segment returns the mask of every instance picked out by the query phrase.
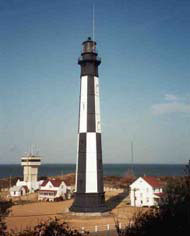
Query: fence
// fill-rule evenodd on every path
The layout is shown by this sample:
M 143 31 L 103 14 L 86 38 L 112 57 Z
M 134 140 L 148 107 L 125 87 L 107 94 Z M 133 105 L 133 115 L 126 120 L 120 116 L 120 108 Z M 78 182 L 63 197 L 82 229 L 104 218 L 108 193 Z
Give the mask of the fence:
M 77 228 L 77 230 L 78 230 L 82 233 L 84 233 L 86 231 L 93 233 L 93 232 L 95 233 L 105 231 L 115 230 L 116 228 L 115 229 L 115 224 L 106 224 L 104 225 L 100 225 L 90 226 Z M 126 225 L 121 223 L 120 221 L 119 226 L 119 227 L 121 230 L 123 226 L 123 229 Z

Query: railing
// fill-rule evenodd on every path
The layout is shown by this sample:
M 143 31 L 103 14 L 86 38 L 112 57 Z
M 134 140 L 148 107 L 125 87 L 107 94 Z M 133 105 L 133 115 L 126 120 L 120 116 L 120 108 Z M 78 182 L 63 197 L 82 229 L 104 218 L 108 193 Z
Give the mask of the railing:
M 74 227 L 76 228 L 82 233 L 84 233 L 86 231 L 93 233 L 93 232 L 97 233 L 98 232 L 107 231 L 114 230 L 116 229 L 115 224 L 107 224 L 103 225 L 98 225 L 83 227 Z M 121 229 L 124 228 L 126 225 L 125 224 L 120 222 L 118 225 L 120 230 Z
M 101 62 L 101 57 L 97 56 L 96 55 L 96 60 Z M 78 59 L 78 61 L 80 61 L 84 60 L 83 56 L 80 56 Z

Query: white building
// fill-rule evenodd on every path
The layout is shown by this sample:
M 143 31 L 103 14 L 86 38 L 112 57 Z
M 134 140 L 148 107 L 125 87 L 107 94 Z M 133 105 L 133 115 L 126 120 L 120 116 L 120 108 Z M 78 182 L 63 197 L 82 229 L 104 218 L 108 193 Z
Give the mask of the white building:
M 29 191 L 29 190 L 27 186 L 26 185 L 24 186 L 14 186 L 10 188 L 10 195 L 13 197 L 17 197 L 25 195 L 30 192 Z
M 130 185 L 130 196 L 131 206 L 142 207 L 142 206 L 146 206 L 151 207 L 149 206 L 154 206 L 158 205 L 159 199 L 160 201 L 160 197 L 163 193 L 162 184 L 156 177 L 144 176 L 146 177 L 140 177 Z
M 44 180 L 40 186 L 40 190 L 38 192 L 38 200 L 45 201 L 53 201 L 59 198 L 63 198 L 64 199 L 68 198 L 69 193 L 70 191 L 70 187 L 67 186 L 64 181 L 62 181 L 57 179 L 53 179 L 51 180 Z
M 27 155 L 22 157 L 21 160 L 21 164 L 23 167 L 23 173 L 24 181 L 18 183 L 19 187 L 21 185 L 27 185 L 29 189 L 30 192 L 34 192 L 35 190 L 39 189 L 40 184 L 41 184 L 38 180 L 38 169 L 41 164 L 41 160 L 40 156 L 35 155 L 31 154 L 29 154 Z
M 14 187 L 14 190 L 18 189 L 17 193 L 18 195 L 20 190 L 20 188 L 26 186 L 27 186 L 29 193 L 33 192 L 38 189 L 39 189 L 40 185 L 42 182 L 43 181 L 38 181 L 38 169 L 41 164 L 41 160 L 40 156 L 34 155 L 30 153 L 21 158 L 21 164 L 23 167 L 23 181 L 18 180 L 15 186 L 11 187 L 9 193 L 10 191 L 10 196 L 15 197 L 13 196 L 17 196 L 13 193 L 16 191 L 12 191 Z M 26 195 L 25 194 L 24 190 L 22 195 Z M 21 196 L 20 194 L 19 196 Z
M 29 182 L 21 181 L 18 179 L 16 183 L 17 188 L 18 187 L 27 186 L 29 190 L 30 193 L 35 191 L 39 189 L 41 184 L 42 184 L 43 180 L 33 182 Z

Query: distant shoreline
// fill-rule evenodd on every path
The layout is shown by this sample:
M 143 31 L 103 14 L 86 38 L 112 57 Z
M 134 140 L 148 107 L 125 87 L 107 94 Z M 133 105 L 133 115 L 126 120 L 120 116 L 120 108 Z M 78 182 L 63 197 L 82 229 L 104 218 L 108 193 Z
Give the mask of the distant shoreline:
M 115 164 L 111 163 L 113 164 L 103 164 L 104 177 L 105 176 L 118 176 L 123 177 L 129 174 L 130 173 L 127 172 L 132 171 L 136 177 L 145 175 L 154 176 L 182 176 L 186 173 L 184 172 L 185 168 L 185 164 L 132 164 L 134 165 L 128 164 L 118 164 L 120 163 Z M 74 164 L 42 164 L 39 169 L 39 176 L 57 176 L 69 173 L 74 173 L 76 169 L 76 165 Z M 0 164 L 0 178 L 12 176 L 23 176 L 23 169 L 21 165 L 19 164 Z

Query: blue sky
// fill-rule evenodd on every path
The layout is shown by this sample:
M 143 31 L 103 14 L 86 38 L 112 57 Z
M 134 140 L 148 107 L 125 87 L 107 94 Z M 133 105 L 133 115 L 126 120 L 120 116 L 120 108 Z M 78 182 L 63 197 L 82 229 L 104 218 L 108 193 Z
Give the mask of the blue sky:
M 190 70 L 189 66 L 190 56 L 190 13 L 190 2 L 186 0 L 142 0 L 82 0 L 78 1 L 70 0 L 0 0 L 0 151 L 0 163 L 19 163 L 21 155 L 33 144 L 43 157 L 43 163 L 75 163 L 76 159 L 77 134 L 80 70 L 76 60 L 80 55 L 82 41 L 92 34 L 92 5 L 95 4 L 95 37 L 99 54 L 103 60 L 99 70 L 100 81 L 103 154 L 103 163 L 129 163 L 131 158 L 130 149 L 130 144 L 133 140 L 135 163 L 186 163 L 190 156 Z

